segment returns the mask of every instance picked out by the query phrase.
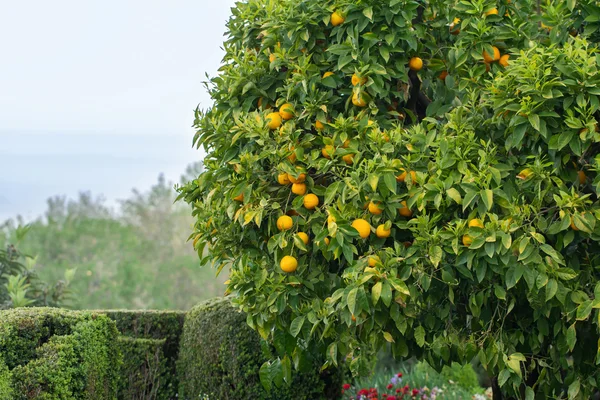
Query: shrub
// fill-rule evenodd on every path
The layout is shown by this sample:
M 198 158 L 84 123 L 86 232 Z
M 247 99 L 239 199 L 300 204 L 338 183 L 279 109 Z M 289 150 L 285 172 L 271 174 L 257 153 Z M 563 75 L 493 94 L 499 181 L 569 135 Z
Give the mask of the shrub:
M 125 398 L 147 398 L 170 399 L 175 398 L 178 388 L 178 383 L 176 369 L 176 362 L 179 355 L 179 346 L 186 313 L 181 311 L 154 311 L 142 310 L 138 311 L 120 310 L 98 311 L 104 313 L 116 323 L 118 329 L 124 337 L 119 338 L 124 357 L 120 397 Z M 148 397 L 130 397 L 134 393 L 143 394 Z
M 8 361 L 8 368 L 11 368 L 11 385 L 14 400 L 24 399 L 111 399 L 116 397 L 121 359 L 118 347 L 114 345 L 119 334 L 114 323 L 108 317 L 98 314 L 47 309 L 33 309 L 18 309 L 1 313 L 0 318 L 4 323 L 0 329 L 0 356 Z
M 123 356 L 123 364 L 120 371 L 121 380 L 119 390 L 119 398 L 126 399 L 169 399 L 175 397 L 165 396 L 163 386 L 169 379 L 167 364 L 168 360 L 164 357 L 163 350 L 166 339 L 144 339 L 125 337 L 120 337 L 118 342 L 121 353 Z M 159 397 L 159 393 L 164 395 Z
M 194 308 L 188 313 L 183 332 L 178 370 L 180 385 L 179 397 L 183 399 L 195 399 L 202 395 L 207 395 L 211 399 L 225 400 L 230 399 L 304 399 L 309 400 L 336 398 L 340 394 L 341 382 L 339 372 L 331 369 L 319 375 L 320 363 L 311 359 L 309 372 L 292 376 L 291 386 L 274 387 L 271 392 L 265 391 L 260 382 L 259 373 L 262 364 L 272 356 L 270 347 L 246 324 L 246 315 L 236 310 L 230 303 L 228 298 L 207 301 Z
M 9 400 L 13 399 L 12 382 L 11 376 L 12 375 L 8 368 L 5 364 L 2 358 L 0 358 L 0 400 Z

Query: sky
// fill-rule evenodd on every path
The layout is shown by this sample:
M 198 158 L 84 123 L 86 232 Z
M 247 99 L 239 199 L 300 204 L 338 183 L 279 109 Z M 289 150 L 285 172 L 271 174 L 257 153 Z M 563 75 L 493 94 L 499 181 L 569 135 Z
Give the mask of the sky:
M 0 48 L 2 53 L 0 65 L 0 221 L 20 214 L 29 220 L 43 214 L 47 197 L 59 195 L 76 198 L 79 191 L 105 196 L 110 202 L 127 197 L 132 188 L 148 189 L 163 172 L 169 180 L 177 181 L 187 165 L 201 159 L 203 153 L 192 148 L 193 111 L 198 105 L 204 109 L 211 104 L 202 82 L 209 76 L 215 76 L 223 55 L 221 45 L 233 0 L 114 0 L 92 1 L 70 0 L 33 0 L 28 2 L 12 1 L 0 4 Z

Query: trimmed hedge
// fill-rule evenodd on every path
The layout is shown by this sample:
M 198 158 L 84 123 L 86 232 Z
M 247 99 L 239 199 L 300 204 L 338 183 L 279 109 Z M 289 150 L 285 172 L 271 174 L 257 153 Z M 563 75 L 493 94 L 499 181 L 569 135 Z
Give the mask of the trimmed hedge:
M 262 364 L 272 356 L 268 345 L 246 324 L 246 316 L 233 307 L 228 298 L 210 300 L 195 307 L 187 315 L 182 338 L 180 356 L 177 367 L 180 382 L 179 399 L 196 399 L 206 394 L 210 399 L 229 400 L 247 399 L 266 400 L 313 400 L 338 398 L 341 391 L 342 379 L 341 373 L 336 370 L 328 370 L 319 375 L 321 363 L 315 360 L 312 373 L 294 374 L 292 385 L 274 389 L 270 392 L 264 391 L 259 378 L 259 370 Z
M 0 312 L 0 356 L 10 371 L 8 380 L 13 400 L 36 399 L 44 400 L 81 399 L 92 400 L 115 399 L 117 392 L 121 359 L 118 347 L 113 345 L 119 336 L 115 323 L 106 316 L 87 312 L 77 312 L 45 308 L 26 308 Z
M 122 379 L 119 394 L 119 399 L 154 399 L 167 400 L 176 398 L 178 384 L 176 369 L 176 364 L 179 354 L 179 346 L 186 313 L 181 311 L 155 311 L 141 310 L 137 311 L 123 310 L 97 311 L 105 314 L 114 321 L 123 336 L 119 341 L 124 361 L 121 373 Z
M 5 364 L 2 358 L 0 358 L 0 400 L 9 400 L 13 399 L 12 381 L 12 377 L 11 373 L 8 368 Z

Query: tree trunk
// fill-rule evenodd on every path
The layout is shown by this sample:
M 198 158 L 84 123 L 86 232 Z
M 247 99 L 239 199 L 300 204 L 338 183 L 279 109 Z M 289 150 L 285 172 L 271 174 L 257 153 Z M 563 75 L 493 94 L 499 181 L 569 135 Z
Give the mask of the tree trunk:
M 499 385 L 498 386 L 498 381 L 497 377 L 492 377 L 491 382 L 493 394 L 493 400 L 502 400 L 504 399 Z

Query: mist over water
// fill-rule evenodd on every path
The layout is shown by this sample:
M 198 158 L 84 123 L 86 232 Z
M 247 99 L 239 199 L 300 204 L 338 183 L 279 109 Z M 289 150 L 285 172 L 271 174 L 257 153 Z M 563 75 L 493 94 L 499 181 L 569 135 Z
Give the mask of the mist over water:
M 28 221 L 44 213 L 47 197 L 62 195 L 75 199 L 80 191 L 90 191 L 94 196 L 103 195 L 107 200 L 107 205 L 114 205 L 116 200 L 128 197 L 132 188 L 146 189 L 155 183 L 159 174 L 164 173 L 167 180 L 178 182 L 188 164 L 201 160 L 202 152 L 192 148 L 192 134 L 157 135 L 86 133 L 80 134 L 0 133 L 0 222 L 20 214 Z M 8 136 L 10 136 L 10 146 L 6 146 Z

